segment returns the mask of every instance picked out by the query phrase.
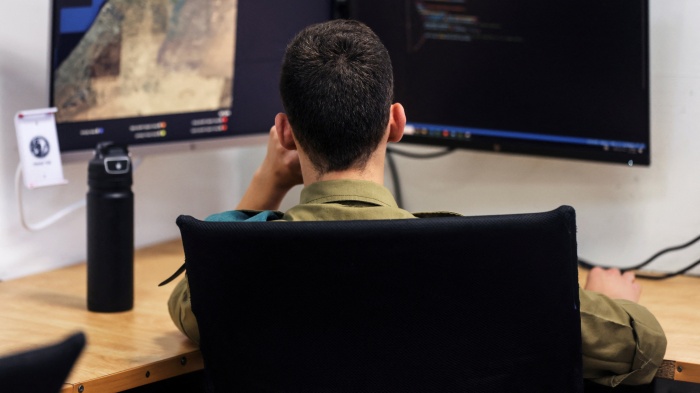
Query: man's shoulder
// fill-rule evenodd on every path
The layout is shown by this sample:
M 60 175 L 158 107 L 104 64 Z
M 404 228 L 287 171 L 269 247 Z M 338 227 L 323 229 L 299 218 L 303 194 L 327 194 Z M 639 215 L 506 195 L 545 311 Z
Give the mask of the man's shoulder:
M 284 219 L 284 213 L 280 211 L 268 210 L 232 210 L 214 214 L 209 216 L 204 220 L 211 222 L 262 222 L 282 220 Z M 458 213 L 446 211 L 433 211 L 431 212 L 412 212 L 410 214 L 417 218 L 453 217 L 461 217 L 462 215 Z

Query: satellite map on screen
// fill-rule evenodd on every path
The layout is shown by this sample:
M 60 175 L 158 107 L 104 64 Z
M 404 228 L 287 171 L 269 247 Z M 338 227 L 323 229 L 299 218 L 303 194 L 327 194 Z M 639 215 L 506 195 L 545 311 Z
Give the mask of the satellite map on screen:
M 58 108 L 57 119 L 59 123 L 156 115 L 185 112 L 198 112 L 230 108 L 233 96 L 232 85 L 234 74 L 237 13 L 237 0 L 107 0 L 102 6 L 80 40 L 67 56 L 54 70 L 53 103 Z

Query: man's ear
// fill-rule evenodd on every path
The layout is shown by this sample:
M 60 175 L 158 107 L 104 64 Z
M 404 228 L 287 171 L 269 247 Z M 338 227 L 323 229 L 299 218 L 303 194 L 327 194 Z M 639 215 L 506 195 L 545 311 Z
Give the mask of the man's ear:
M 402 138 L 404 130 L 406 123 L 406 118 L 405 111 L 403 107 L 400 103 L 395 103 L 391 105 L 390 112 L 389 129 L 389 133 L 388 142 L 399 142 Z
M 293 131 L 289 122 L 287 115 L 283 113 L 278 113 L 275 118 L 275 126 L 278 137 L 280 143 L 285 149 L 290 150 L 297 150 L 296 143 L 293 136 Z

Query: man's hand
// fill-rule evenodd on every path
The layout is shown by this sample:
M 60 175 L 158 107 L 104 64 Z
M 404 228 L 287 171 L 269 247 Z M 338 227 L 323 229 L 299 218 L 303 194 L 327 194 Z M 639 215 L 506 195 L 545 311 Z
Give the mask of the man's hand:
M 282 200 L 288 191 L 293 187 L 303 182 L 298 154 L 296 150 L 288 150 L 280 144 L 276 130 L 274 126 L 270 130 L 266 156 L 256 172 L 237 209 L 260 210 L 278 210 Z
M 288 150 L 281 145 L 274 125 L 270 130 L 267 148 L 267 154 L 260 167 L 257 171 L 255 175 L 268 176 L 279 187 L 287 191 L 294 186 L 303 182 L 298 154 L 296 150 Z
M 613 268 L 609 269 L 605 269 L 598 267 L 594 267 L 589 273 L 585 289 L 597 292 L 605 295 L 612 299 L 621 299 L 638 302 L 641 294 L 641 286 L 635 280 L 635 276 L 634 272 L 629 272 L 621 273 L 619 269 Z

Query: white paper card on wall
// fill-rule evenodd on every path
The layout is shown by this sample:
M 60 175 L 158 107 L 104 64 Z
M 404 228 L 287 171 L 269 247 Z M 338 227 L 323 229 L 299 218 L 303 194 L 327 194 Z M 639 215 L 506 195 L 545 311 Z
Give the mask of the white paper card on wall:
M 56 108 L 46 108 L 20 111 L 15 116 L 15 126 L 24 184 L 28 189 L 39 187 L 63 184 L 68 182 L 64 179 L 55 119 Z

